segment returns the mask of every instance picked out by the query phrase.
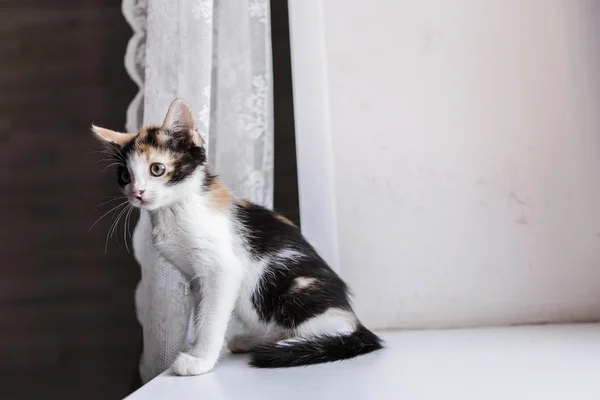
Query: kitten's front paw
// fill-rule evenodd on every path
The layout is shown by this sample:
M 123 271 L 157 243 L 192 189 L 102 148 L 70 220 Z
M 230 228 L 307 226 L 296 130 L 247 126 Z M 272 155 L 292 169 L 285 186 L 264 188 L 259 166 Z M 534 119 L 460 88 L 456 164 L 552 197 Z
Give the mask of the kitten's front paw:
M 204 374 L 212 370 L 216 362 L 207 362 L 201 358 L 195 357 L 187 353 L 181 353 L 174 362 L 172 367 L 173 371 L 176 375 L 184 376 L 199 375 Z

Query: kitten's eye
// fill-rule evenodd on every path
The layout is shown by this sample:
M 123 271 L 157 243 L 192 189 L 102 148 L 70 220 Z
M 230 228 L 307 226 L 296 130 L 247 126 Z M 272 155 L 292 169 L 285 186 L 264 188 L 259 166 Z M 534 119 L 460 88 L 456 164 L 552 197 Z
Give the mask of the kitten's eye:
M 125 170 L 121 173 L 120 177 L 122 181 L 126 184 L 130 183 L 130 176 L 128 171 L 126 170 Z
M 165 172 L 166 168 L 164 164 L 158 163 L 152 163 L 150 167 L 150 171 L 152 175 L 157 177 L 162 176 Z

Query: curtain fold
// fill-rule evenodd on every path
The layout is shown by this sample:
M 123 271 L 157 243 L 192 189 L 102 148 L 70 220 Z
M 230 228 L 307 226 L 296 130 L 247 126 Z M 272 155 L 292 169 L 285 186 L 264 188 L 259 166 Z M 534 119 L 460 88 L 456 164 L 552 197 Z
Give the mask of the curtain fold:
M 187 101 L 194 111 L 200 133 L 208 144 L 209 163 L 212 169 L 236 195 L 268 207 L 272 207 L 273 189 L 273 124 L 270 13 L 268 0 L 123 0 L 123 12 L 134 31 L 125 59 L 126 68 L 141 90 L 129 107 L 127 129 L 134 132 L 143 124 L 160 124 L 170 103 L 178 97 Z M 142 380 L 146 382 L 166 369 L 190 337 L 190 303 L 188 283 L 180 273 L 157 254 L 149 241 L 148 218 L 142 213 L 134 234 L 134 252 L 142 270 L 142 278 L 136 293 L 136 306 L 144 337 L 144 349 L 140 365 Z

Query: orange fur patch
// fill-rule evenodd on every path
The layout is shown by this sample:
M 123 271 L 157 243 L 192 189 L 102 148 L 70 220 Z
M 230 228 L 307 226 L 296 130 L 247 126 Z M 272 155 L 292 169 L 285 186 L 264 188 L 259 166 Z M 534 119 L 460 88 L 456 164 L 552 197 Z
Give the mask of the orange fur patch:
M 232 196 L 230 191 L 217 180 L 214 180 L 210 186 L 209 192 L 211 196 L 210 199 L 210 203 L 212 207 L 220 211 L 226 212 L 231 208 L 232 200 Z
M 162 144 L 168 141 L 168 135 L 164 132 L 161 130 L 159 130 L 156 136 L 156 140 L 157 142 Z
M 292 226 L 296 226 L 293 222 L 284 216 L 279 214 L 276 214 L 275 218 L 287 224 Z
M 107 142 L 112 142 L 122 147 L 135 138 L 138 135 L 135 133 L 122 133 L 99 127 L 92 125 L 92 130 L 97 136 L 99 138 Z
M 308 277 L 300 276 L 301 277 L 297 277 L 294 281 L 294 285 L 293 289 L 304 289 L 317 283 L 317 279 L 312 277 Z
M 201 147 L 203 146 L 203 142 L 202 138 L 198 132 L 196 130 L 193 134 L 192 139 L 194 143 L 196 146 Z
M 147 135 L 147 128 L 149 127 L 142 127 L 137 137 L 138 141 L 144 141 Z
M 141 155 L 145 155 L 147 159 L 148 159 L 150 152 L 150 147 L 149 145 L 144 143 L 139 140 L 136 140 L 135 145 L 136 152 Z

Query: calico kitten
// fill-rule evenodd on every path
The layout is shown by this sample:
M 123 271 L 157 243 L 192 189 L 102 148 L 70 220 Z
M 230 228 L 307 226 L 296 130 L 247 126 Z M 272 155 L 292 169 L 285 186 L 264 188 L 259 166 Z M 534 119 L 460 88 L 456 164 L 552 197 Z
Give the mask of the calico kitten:
M 174 100 L 161 127 L 145 127 L 138 133 L 120 133 L 94 126 L 92 131 L 109 146 L 118 164 L 118 183 L 131 203 L 149 216 L 153 244 L 159 253 L 189 277 L 196 298 L 197 334 L 195 343 L 189 353 L 181 353 L 172 366 L 177 375 L 198 375 L 210 371 L 217 362 L 231 316 L 236 315 L 248 332 L 234 337 L 227 343 L 231 352 L 251 352 L 251 365 L 264 368 L 298 366 L 347 359 L 382 348 L 381 340 L 361 324 L 352 310 L 347 286 L 306 241 L 297 227 L 284 217 L 262 207 L 236 198 L 207 170 L 205 149 L 189 107 L 183 100 Z

